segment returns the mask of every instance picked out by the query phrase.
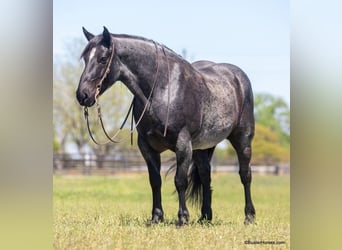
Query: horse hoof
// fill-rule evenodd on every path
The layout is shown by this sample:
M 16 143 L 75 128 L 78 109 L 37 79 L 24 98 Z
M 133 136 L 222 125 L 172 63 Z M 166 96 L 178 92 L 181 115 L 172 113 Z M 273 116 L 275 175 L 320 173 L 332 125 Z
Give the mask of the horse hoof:
M 164 220 L 163 216 L 154 215 L 151 221 L 152 224 L 155 224 L 163 222 Z
M 189 224 L 187 223 L 183 223 L 177 222 L 176 227 L 178 229 L 183 227 Z
M 184 227 L 183 226 L 188 224 L 188 219 L 186 217 L 182 216 L 183 217 L 180 217 L 176 225 L 177 229 L 178 228 Z
M 244 222 L 245 226 L 246 225 L 254 224 L 255 220 L 255 215 L 249 214 L 247 215 L 246 216 Z
M 163 216 L 154 215 L 151 220 L 148 220 L 146 224 L 146 226 L 150 226 L 156 224 L 164 222 L 164 220 Z
M 151 222 L 152 224 L 156 224 L 164 221 L 163 212 L 161 209 L 156 208 L 153 213 L 152 216 Z
M 211 220 L 205 219 L 200 218 L 197 222 L 199 224 L 205 226 L 211 226 L 212 225 L 212 221 Z
M 210 217 L 205 215 L 203 215 L 198 219 L 197 223 L 198 223 L 202 225 L 212 225 L 211 220 L 211 215 Z

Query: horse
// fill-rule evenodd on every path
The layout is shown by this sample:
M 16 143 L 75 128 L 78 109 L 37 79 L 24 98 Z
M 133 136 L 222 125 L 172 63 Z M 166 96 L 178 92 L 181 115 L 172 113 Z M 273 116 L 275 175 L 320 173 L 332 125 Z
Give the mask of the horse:
M 210 162 L 217 144 L 226 139 L 230 141 L 238 156 L 239 168 L 239 176 L 244 188 L 245 207 L 244 211 L 245 215 L 244 224 L 252 224 L 255 220 L 255 209 L 252 201 L 250 188 L 252 177 L 250 162 L 252 154 L 251 144 L 254 134 L 254 127 L 253 96 L 251 84 L 246 74 L 238 67 L 231 64 L 206 61 L 198 61 L 191 64 L 166 46 L 142 37 L 123 34 L 111 34 L 105 26 L 103 32 L 96 36 L 82 27 L 85 36 L 88 42 L 81 55 L 84 60 L 85 64 L 76 93 L 77 100 L 81 106 L 90 107 L 94 105 L 98 97 L 116 82 L 121 81 L 134 96 L 133 103 L 133 114 L 138 134 L 137 143 L 140 151 L 147 165 L 149 180 L 152 191 L 152 213 L 151 224 L 164 222 L 164 213 L 162 205 L 161 188 L 162 182 L 161 173 L 161 153 L 167 150 L 173 151 L 176 156 L 176 170 L 174 180 L 179 203 L 177 227 L 189 224 L 189 213 L 186 203 L 189 198 L 201 206 L 201 214 L 198 222 L 212 222 L 212 210 L 211 167 Z

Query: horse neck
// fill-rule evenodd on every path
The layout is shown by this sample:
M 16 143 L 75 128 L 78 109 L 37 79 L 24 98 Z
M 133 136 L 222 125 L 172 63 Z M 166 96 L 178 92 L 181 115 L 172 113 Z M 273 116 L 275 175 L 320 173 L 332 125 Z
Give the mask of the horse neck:
M 161 75 L 161 70 L 157 71 L 158 68 L 162 62 L 160 60 L 162 53 L 158 45 L 150 41 L 137 38 L 126 37 L 114 37 L 115 41 L 116 53 L 121 63 L 120 75 L 119 79 L 129 88 L 131 92 L 145 103 L 152 90 L 152 86 L 156 80 L 156 74 Z

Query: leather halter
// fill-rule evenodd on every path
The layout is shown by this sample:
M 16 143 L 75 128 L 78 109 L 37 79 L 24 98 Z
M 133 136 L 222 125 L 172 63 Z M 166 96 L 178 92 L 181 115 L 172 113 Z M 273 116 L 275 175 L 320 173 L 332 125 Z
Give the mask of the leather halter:
M 89 134 L 94 143 L 98 145 L 105 145 L 111 142 L 115 143 L 119 143 L 125 141 L 125 139 L 118 140 L 117 137 L 122 130 L 127 121 L 129 115 L 132 111 L 133 107 L 134 99 L 132 101 L 129 109 L 126 116 L 119 129 L 112 137 L 108 134 L 105 128 L 102 118 L 101 107 L 99 103 L 98 97 L 104 80 L 107 76 L 109 74 L 115 51 L 114 42 L 113 38 L 111 37 L 112 46 L 110 58 L 106 66 L 106 69 L 97 86 L 95 96 L 95 101 L 97 109 L 98 117 L 100 123 L 103 131 L 108 140 L 105 142 L 98 142 L 94 137 L 90 129 L 88 108 L 85 105 L 84 110 L 84 114 L 86 121 Z M 155 75 L 152 87 L 143 110 L 134 127 L 133 124 L 133 114 L 132 116 L 130 132 L 131 138 L 131 144 L 133 144 L 133 134 L 137 127 L 140 123 L 148 107 L 151 100 L 154 89 L 156 85 L 159 71 L 159 56 L 157 43 L 153 41 L 156 49 L 156 58 L 157 66 Z M 162 46 L 163 53 L 167 60 L 168 76 L 168 98 L 167 111 L 164 130 L 163 136 L 166 136 L 169 119 L 170 94 L 170 74 L 168 58 Z

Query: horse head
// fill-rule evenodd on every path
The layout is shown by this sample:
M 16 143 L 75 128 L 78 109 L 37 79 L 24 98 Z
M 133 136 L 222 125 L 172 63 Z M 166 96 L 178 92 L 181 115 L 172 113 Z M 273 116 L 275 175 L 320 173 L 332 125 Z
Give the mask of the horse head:
M 83 32 L 88 42 L 84 50 L 81 55 L 85 63 L 84 69 L 80 79 L 76 94 L 77 99 L 80 105 L 89 107 L 95 104 L 97 95 L 101 94 L 117 80 L 119 72 L 118 67 L 113 67 L 114 51 L 114 43 L 111 35 L 105 26 L 103 32 L 103 33 L 97 36 L 95 36 L 83 28 Z

